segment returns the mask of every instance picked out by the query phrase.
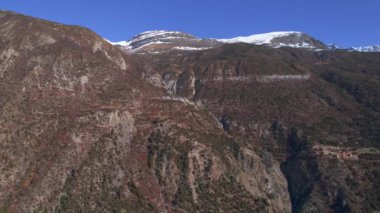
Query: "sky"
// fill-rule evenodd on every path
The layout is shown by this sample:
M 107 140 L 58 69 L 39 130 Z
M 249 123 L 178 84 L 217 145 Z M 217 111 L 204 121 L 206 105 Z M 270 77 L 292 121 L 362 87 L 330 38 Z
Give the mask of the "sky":
M 380 0 L 0 0 L 0 9 L 13 11 L 32 16 L 66 24 L 85 26 L 111 41 L 127 40 L 139 33 L 149 30 L 173 30 L 185 32 L 201 38 L 228 38 L 275 31 L 299 31 L 304 32 L 328 44 L 334 43 L 344 47 L 380 44 Z

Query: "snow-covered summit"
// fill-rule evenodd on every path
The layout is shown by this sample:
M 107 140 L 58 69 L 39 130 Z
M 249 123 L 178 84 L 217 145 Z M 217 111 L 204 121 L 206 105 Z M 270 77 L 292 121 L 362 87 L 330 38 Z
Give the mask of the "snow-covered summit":
M 265 45 L 275 47 L 288 47 L 299 48 L 320 49 L 324 49 L 327 47 L 323 43 L 311 37 L 304 33 L 295 31 L 282 31 L 280 32 L 274 32 L 259 34 L 248 36 L 242 37 L 238 37 L 227 39 L 218 39 L 218 41 L 225 43 L 248 43 L 258 45 Z

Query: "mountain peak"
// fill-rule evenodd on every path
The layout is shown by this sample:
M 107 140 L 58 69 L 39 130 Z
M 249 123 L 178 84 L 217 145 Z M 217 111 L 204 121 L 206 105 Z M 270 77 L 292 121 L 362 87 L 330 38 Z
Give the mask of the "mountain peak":
M 237 37 L 229 39 L 218 39 L 218 41 L 225 43 L 249 43 L 259 45 L 266 45 L 274 47 L 291 47 L 296 48 L 319 49 L 324 49 L 327 47 L 323 43 L 312 37 L 302 32 L 294 31 L 281 31 L 277 32 L 273 32 L 258 34 L 247 36 Z
M 201 39 L 189 34 L 182 32 L 177 31 L 157 30 L 143 32 L 135 36 L 131 39 L 127 41 L 114 42 L 110 42 L 111 44 L 119 46 L 125 51 L 130 52 L 140 52 L 142 51 L 147 52 L 151 51 L 155 52 L 160 51 L 164 51 L 173 49 L 178 50 L 201 50 L 216 46 L 219 42 L 215 40 L 205 39 Z

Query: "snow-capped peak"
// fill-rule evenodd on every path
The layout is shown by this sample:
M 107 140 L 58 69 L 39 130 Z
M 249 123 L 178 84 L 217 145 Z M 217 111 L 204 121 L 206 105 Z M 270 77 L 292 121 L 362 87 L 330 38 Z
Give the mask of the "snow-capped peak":
M 111 44 L 119 46 L 122 49 L 128 52 L 137 52 L 144 51 L 142 52 L 151 51 L 157 52 L 157 50 L 161 50 L 165 51 L 174 49 L 177 50 L 202 50 L 207 49 L 221 43 L 214 40 L 203 40 L 195 37 L 189 34 L 177 31 L 155 30 L 153 31 L 147 31 L 139 34 L 135 36 L 131 39 L 127 41 L 114 42 L 110 42 Z
M 372 45 L 374 46 L 369 46 L 355 47 L 351 48 L 354 49 L 355 51 L 364 52 L 380 52 L 380 45 Z
M 296 48 L 319 49 L 324 49 L 327 47 L 323 43 L 309 36 L 304 33 L 296 31 L 283 31 L 279 32 L 273 32 L 260 34 L 250 35 L 252 36 L 239 37 L 228 39 L 218 39 L 218 41 L 225 43 L 248 43 L 258 45 L 265 45 L 277 48 L 278 47 L 291 47 Z

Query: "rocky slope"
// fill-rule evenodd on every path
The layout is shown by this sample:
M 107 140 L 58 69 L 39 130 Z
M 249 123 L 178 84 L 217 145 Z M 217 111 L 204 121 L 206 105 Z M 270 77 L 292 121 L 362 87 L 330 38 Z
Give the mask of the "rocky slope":
M 184 100 L 170 97 L 166 90 L 158 88 L 145 79 L 146 61 L 133 55 L 126 55 L 91 31 L 80 27 L 62 25 L 2 11 L 0 15 L 0 155 L 0 212 L 7 212 L 173 212 L 220 211 L 231 212 L 245 211 L 276 212 L 289 212 L 291 207 L 286 181 L 279 164 L 270 153 L 246 145 L 246 141 L 233 137 L 225 132 L 218 121 L 209 111 Z

